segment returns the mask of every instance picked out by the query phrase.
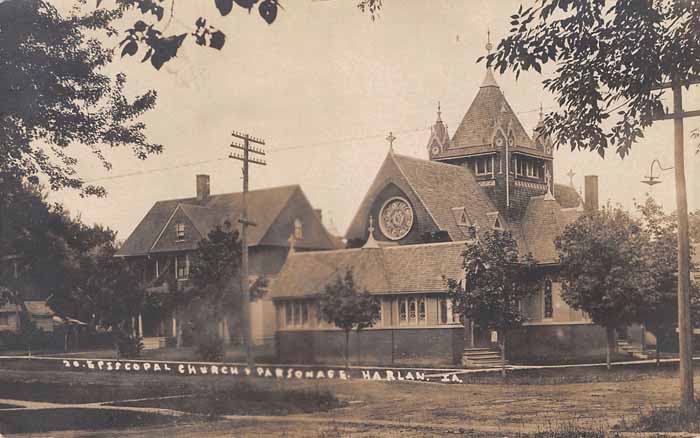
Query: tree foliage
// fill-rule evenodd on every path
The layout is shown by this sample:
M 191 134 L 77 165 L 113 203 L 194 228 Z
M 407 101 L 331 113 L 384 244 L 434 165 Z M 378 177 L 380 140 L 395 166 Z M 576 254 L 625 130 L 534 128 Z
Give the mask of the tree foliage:
M 156 92 L 150 91 L 129 100 L 124 93 L 127 78 L 122 73 L 110 78 L 103 68 L 112 61 L 112 52 L 91 35 L 114 32 L 110 23 L 120 16 L 118 11 L 98 10 L 88 13 L 75 9 L 71 15 L 64 17 L 49 3 L 43 0 L 8 0 L 0 3 L 0 157 L 0 174 L 19 180 L 24 178 L 36 185 L 43 174 L 52 189 L 71 188 L 80 190 L 82 194 L 104 195 L 103 187 L 88 184 L 76 173 L 78 151 L 73 149 L 79 145 L 91 153 L 107 169 L 112 168 L 104 148 L 129 147 L 140 160 L 161 151 L 162 147 L 147 140 L 144 123 L 138 119 L 155 105 Z
M 122 13 L 129 10 L 138 11 L 144 18 L 134 22 L 126 31 L 120 45 L 122 47 L 121 56 L 135 56 L 141 50 L 141 62 L 150 61 L 153 67 L 160 70 L 164 64 L 175 56 L 185 40 L 192 39 L 199 46 L 221 50 L 228 39 L 223 31 L 208 24 L 207 18 L 203 15 L 195 19 L 190 33 L 166 34 L 170 24 L 176 15 L 176 0 L 113 0 L 111 7 L 113 12 Z M 228 16 L 237 12 L 246 12 L 250 14 L 255 7 L 261 19 L 269 25 L 275 22 L 280 11 L 284 10 L 280 0 L 199 0 L 202 5 L 207 4 L 216 9 L 220 16 Z M 370 14 L 372 20 L 376 19 L 382 6 L 382 0 L 358 0 L 357 7 L 361 12 Z M 96 0 L 96 6 L 109 8 L 103 0 Z
M 74 218 L 59 204 L 48 204 L 40 187 L 5 177 L 0 184 L 0 253 L 10 256 L 18 270 L 9 269 L 5 260 L 1 260 L 5 269 L 0 270 L 0 285 L 6 289 L 13 300 L 47 300 L 52 309 L 60 315 L 74 318 L 89 323 L 92 327 L 117 328 L 139 311 L 143 297 L 143 291 L 140 286 L 138 274 L 122 260 L 114 257 L 116 250 L 116 232 L 99 225 L 88 226 L 78 218 Z
M 648 271 L 645 256 L 647 245 L 647 238 L 640 222 L 620 208 L 605 207 L 598 211 L 584 213 L 573 223 L 567 226 L 562 235 L 554 242 L 560 258 L 562 285 L 562 297 L 573 308 L 587 313 L 596 324 L 612 329 L 624 326 L 637 321 L 638 310 L 645 302 L 645 297 L 654 291 L 656 285 L 652 274 Z
M 348 269 L 343 276 L 338 275 L 333 283 L 328 284 L 320 295 L 319 302 L 319 311 L 322 318 L 326 321 L 345 331 L 346 339 L 345 359 L 347 367 L 349 359 L 348 345 L 349 341 L 349 333 L 354 329 L 358 331 L 367 328 L 372 327 L 379 318 L 381 309 L 379 300 L 370 294 L 367 290 L 361 291 L 355 282 L 352 269 Z
M 518 75 L 523 71 L 534 70 L 539 73 L 545 64 L 554 64 L 554 77 L 543 80 L 544 88 L 554 94 L 561 109 L 544 117 L 544 133 L 551 136 L 558 145 L 568 145 L 573 149 L 596 150 L 602 157 L 610 147 L 623 157 L 628 154 L 633 143 L 643 137 L 643 129 L 651 125 L 655 116 L 664 111 L 663 92 L 653 88 L 666 81 L 690 79 L 700 74 L 700 3 L 694 1 L 636 0 L 535 0 L 530 8 L 521 7 L 510 18 L 510 34 L 499 43 L 497 51 L 487 56 L 487 63 L 501 71 L 512 70 Z
M 651 259 L 649 237 L 639 220 L 634 219 L 625 210 L 608 206 L 598 211 L 590 211 L 583 214 L 574 222 L 568 225 L 555 243 L 559 255 L 562 284 L 562 298 L 572 308 L 583 311 L 597 324 L 607 329 L 608 345 L 607 363 L 610 368 L 611 355 L 615 348 L 614 330 L 639 321 L 646 305 L 654 303 L 660 306 L 663 301 L 663 292 L 657 292 L 657 287 L 667 281 L 669 256 L 667 247 L 660 244 L 654 248 L 663 257 L 654 273 L 650 268 Z M 655 226 L 661 232 L 665 230 L 665 225 L 658 222 Z
M 519 327 L 526 319 L 519 304 L 536 292 L 538 286 L 534 280 L 535 261 L 530 254 L 521 258 L 515 241 L 510 233 L 496 230 L 486 232 L 478 239 L 468 242 L 462 256 L 465 279 L 448 279 L 448 293 L 456 313 L 474 322 L 479 326 L 503 333 L 508 330 Z
M 217 359 L 222 352 L 219 347 L 222 341 L 218 335 L 219 323 L 230 316 L 239 321 L 241 306 L 240 268 L 241 264 L 241 244 L 238 230 L 234 230 L 230 222 L 226 221 L 222 225 L 216 226 L 199 242 L 197 251 L 190 255 L 190 284 L 171 287 L 169 293 L 155 293 L 150 296 L 148 305 L 154 313 L 164 314 L 175 311 L 181 315 L 179 319 L 188 327 L 195 343 L 200 347 L 206 359 Z M 249 288 L 251 301 L 257 299 L 265 294 L 268 283 L 266 277 L 258 277 Z
M 506 338 L 508 330 L 520 327 L 525 320 L 521 304 L 535 293 L 538 286 L 535 280 L 535 261 L 531 254 L 521 257 L 518 251 L 517 243 L 510 232 L 494 230 L 486 232 L 478 238 L 468 242 L 462 255 L 463 259 L 464 279 L 447 279 L 448 296 L 452 301 L 455 312 L 482 328 L 497 331 L 501 348 L 502 372 L 505 377 Z

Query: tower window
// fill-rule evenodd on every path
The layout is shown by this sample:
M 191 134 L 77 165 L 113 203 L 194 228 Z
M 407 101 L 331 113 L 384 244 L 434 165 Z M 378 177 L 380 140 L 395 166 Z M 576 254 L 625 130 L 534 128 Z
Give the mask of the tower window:
M 516 174 L 520 176 L 526 176 L 524 177 L 543 179 L 543 169 L 542 164 L 539 160 L 522 157 L 518 156 L 515 160 L 515 164 Z
M 493 159 L 490 155 L 486 157 L 482 157 L 474 159 L 474 170 L 475 174 L 480 176 L 485 175 L 489 175 L 493 173 Z

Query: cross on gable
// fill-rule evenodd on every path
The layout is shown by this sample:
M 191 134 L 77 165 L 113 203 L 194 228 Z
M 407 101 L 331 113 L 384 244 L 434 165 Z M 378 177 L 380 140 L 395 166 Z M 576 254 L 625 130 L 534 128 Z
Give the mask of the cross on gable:
M 573 181 L 573 177 L 577 174 L 572 170 L 574 169 L 570 169 L 566 174 L 570 179 L 570 186 L 574 187 Z
M 393 143 L 396 139 L 396 138 L 393 134 L 393 132 L 390 132 L 386 139 L 389 143 L 390 147 L 390 151 L 393 151 Z

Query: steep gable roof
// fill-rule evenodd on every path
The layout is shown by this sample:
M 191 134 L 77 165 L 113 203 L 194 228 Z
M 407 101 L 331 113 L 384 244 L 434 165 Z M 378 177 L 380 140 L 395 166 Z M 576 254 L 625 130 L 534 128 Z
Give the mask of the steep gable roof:
M 496 120 L 499 120 L 499 125 L 506 129 L 509 125 L 513 131 L 516 147 L 534 148 L 535 146 L 503 94 L 489 69 L 486 74 L 484 81 L 457 129 L 453 137 L 448 151 L 452 155 L 460 149 L 480 147 L 490 145 L 497 129 Z
M 227 220 L 236 228 L 241 214 L 242 196 L 241 192 L 208 196 L 204 201 L 199 201 L 195 198 L 186 198 L 156 202 L 118 251 L 117 256 L 131 256 L 148 254 L 171 217 L 179 206 L 191 221 L 201 235 L 206 236 L 211 229 Z M 249 245 L 254 246 L 259 244 L 295 192 L 302 190 L 299 185 L 291 185 L 250 191 L 247 196 L 248 215 L 256 222 L 256 227 L 250 227 L 247 238 Z M 179 245 L 178 249 L 193 249 L 198 242 L 191 241 L 187 247 Z M 329 248 L 333 247 L 329 238 Z M 286 241 L 278 244 L 286 245 Z
M 366 289 L 373 294 L 429 292 L 445 292 L 447 288 L 444 278 L 460 278 L 464 242 L 450 242 L 430 244 L 342 250 L 317 252 L 301 252 L 290 255 L 282 269 L 271 285 L 268 297 L 274 299 L 310 297 L 322 292 L 326 285 L 334 281 L 338 275 L 344 275 L 347 269 L 352 269 L 356 283 L 360 289 Z
M 481 229 L 491 226 L 491 220 L 486 213 L 498 211 L 478 183 L 470 170 L 459 166 L 429 161 L 401 155 L 394 155 L 394 159 L 412 187 L 423 201 L 440 229 L 447 231 L 453 240 L 462 240 L 467 237 L 464 233 L 464 228 L 459 226 L 452 209 L 456 207 L 465 207 L 465 212 L 471 223 Z
M 478 184 L 470 170 L 463 167 L 389 153 L 349 227 L 345 237 L 351 238 L 365 233 L 366 229 L 365 225 L 373 199 L 388 183 L 382 174 L 394 166 L 427 211 L 431 219 L 439 229 L 447 231 L 451 239 L 455 241 L 467 238 L 466 227 L 459 227 L 459 217 L 455 215 L 454 208 L 463 207 L 471 223 L 481 229 L 491 226 L 486 213 L 496 211 L 494 205 Z
M 581 212 L 576 208 L 562 208 L 557 200 L 545 200 L 545 196 L 537 196 L 530 199 L 521 224 L 522 236 L 525 245 L 524 252 L 531 252 L 538 263 L 558 263 L 558 256 L 553 242 L 563 231 L 566 226 L 576 220 Z

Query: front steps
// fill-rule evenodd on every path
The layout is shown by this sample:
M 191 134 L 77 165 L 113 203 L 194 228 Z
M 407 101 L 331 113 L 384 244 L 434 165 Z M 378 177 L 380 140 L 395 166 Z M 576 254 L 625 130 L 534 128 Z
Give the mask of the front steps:
M 618 350 L 629 355 L 634 358 L 639 359 L 647 359 L 650 357 L 648 353 L 644 351 L 642 347 L 638 345 L 634 344 L 630 344 L 627 340 L 619 339 L 617 343 Z
M 499 351 L 486 348 L 465 348 L 462 355 L 462 365 L 468 368 L 501 368 L 501 355 Z
M 165 348 L 167 342 L 166 337 L 142 337 L 143 350 L 152 350 L 156 349 Z

